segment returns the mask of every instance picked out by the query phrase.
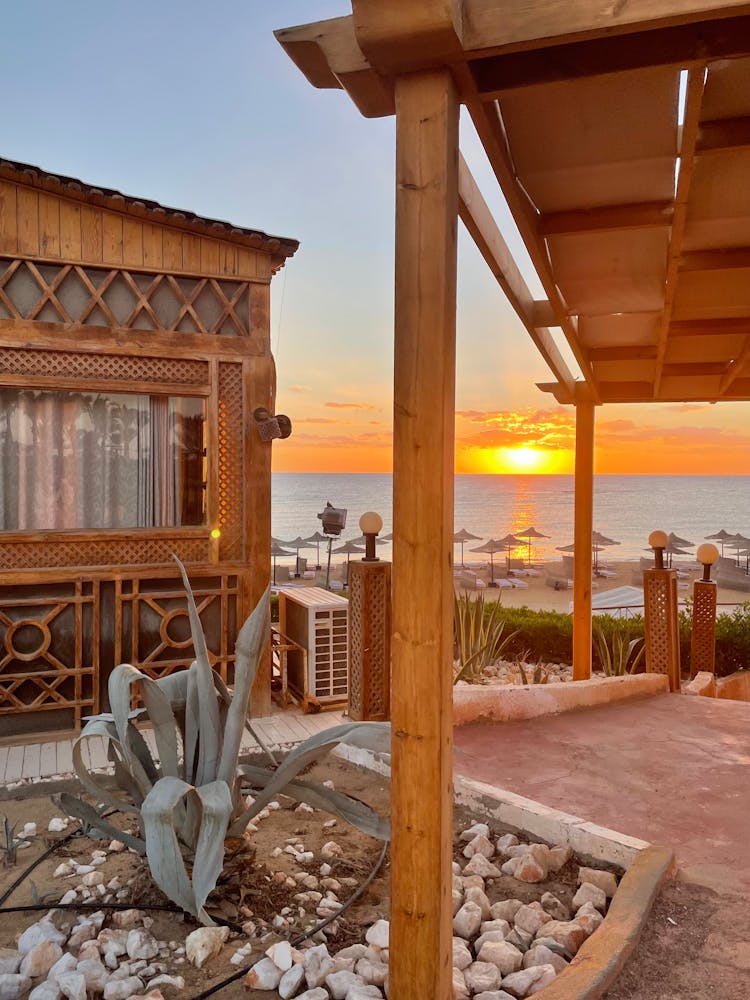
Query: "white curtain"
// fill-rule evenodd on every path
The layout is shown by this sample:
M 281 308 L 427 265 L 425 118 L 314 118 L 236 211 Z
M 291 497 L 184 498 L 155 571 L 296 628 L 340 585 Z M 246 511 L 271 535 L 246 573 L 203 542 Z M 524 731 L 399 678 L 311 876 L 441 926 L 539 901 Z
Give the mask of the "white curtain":
M 203 523 L 202 484 L 203 413 L 201 401 L 142 395 L 114 395 L 0 389 L 0 530 L 83 529 L 166 526 Z

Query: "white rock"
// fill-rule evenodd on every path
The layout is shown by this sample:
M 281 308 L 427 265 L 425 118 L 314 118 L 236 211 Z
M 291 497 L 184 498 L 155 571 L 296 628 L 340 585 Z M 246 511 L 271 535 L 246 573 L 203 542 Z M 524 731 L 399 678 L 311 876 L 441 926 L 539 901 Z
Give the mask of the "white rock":
M 514 932 L 507 935 L 501 930 L 497 930 L 493 931 L 488 931 L 477 937 L 473 943 L 475 954 L 479 951 L 486 942 L 501 942 L 506 940 L 506 936 L 510 940 Z
M 308 990 L 298 996 L 297 1000 L 329 1000 L 329 993 L 323 988 L 317 987 Z
M 75 870 L 78 876 L 82 876 L 90 873 L 95 870 L 95 866 L 88 864 L 83 864 L 81 865 L 76 865 Z
M 453 928 L 455 935 L 468 940 L 475 936 L 479 929 L 482 922 L 482 912 L 480 907 L 474 902 L 467 902 L 459 909 L 454 918 L 453 923 Z
M 328 841 L 321 849 L 321 855 L 324 857 L 335 857 L 343 855 L 343 849 L 335 841 Z
M 67 936 L 60 932 L 51 921 L 45 919 L 33 924 L 24 931 L 19 938 L 17 944 L 17 948 L 21 955 L 25 955 L 34 947 L 44 941 L 52 941 L 60 945 L 64 944 Z
M 547 892 L 541 896 L 541 906 L 555 919 L 564 921 L 570 919 L 570 911 L 553 893 Z
M 553 966 L 558 973 L 568 966 L 568 962 L 562 956 L 543 944 L 535 943 L 523 957 L 523 968 L 526 968 L 548 964 Z
M 389 921 L 381 919 L 373 924 L 366 932 L 365 939 L 370 945 L 381 949 L 389 948 Z
M 55 869 L 52 876 L 57 878 L 61 877 L 66 877 L 74 873 L 74 868 L 69 862 L 61 862 Z
M 380 989 L 374 985 L 366 984 L 352 986 L 347 995 L 346 1000 L 382 1000 L 383 995 Z
M 7 948 L 0 948 L 0 974 L 14 974 L 18 973 L 22 958 L 21 954 L 15 949 Z
M 476 853 L 471 859 L 464 869 L 464 875 L 477 875 L 483 878 L 495 878 L 501 876 L 501 871 L 481 853 Z
M 580 946 L 589 935 L 578 921 L 574 920 L 569 922 L 553 921 L 546 923 L 540 931 L 538 936 L 552 939 L 564 947 L 567 952 L 572 956 L 576 954 Z
M 480 822 L 477 822 L 459 834 L 459 840 L 463 842 L 469 842 L 479 835 L 489 838 L 490 834 L 490 830 L 488 825 Z
M 128 931 L 124 929 L 114 928 L 107 928 L 99 932 L 97 941 L 103 954 L 111 954 L 116 957 L 126 954 L 127 950 L 127 945 Z
M 481 913 L 482 921 L 488 921 L 491 915 L 489 899 L 481 888 L 473 886 L 466 889 L 465 896 L 465 903 L 472 902 L 479 906 Z
M 516 1000 L 511 995 L 501 988 L 500 990 L 485 991 L 479 994 L 476 994 L 474 1000 Z
M 252 967 L 243 980 L 244 985 L 248 987 L 260 990 L 275 990 L 278 986 L 281 980 L 283 974 L 282 970 L 277 967 L 271 959 L 266 957 L 262 959 Z
M 614 896 L 618 885 L 616 876 L 610 872 L 584 867 L 580 867 L 578 874 L 578 880 L 579 884 L 588 883 L 592 884 L 603 890 L 608 898 Z
M 76 969 L 77 963 L 77 959 L 71 953 L 64 953 L 60 959 L 52 966 L 47 975 L 47 981 L 55 981 L 59 975 Z
M 218 955 L 229 936 L 229 928 L 225 926 L 219 927 L 202 927 L 190 933 L 186 939 L 185 944 L 187 959 L 198 969 L 202 968 L 209 960 Z
M 117 980 L 111 979 L 104 988 L 103 996 L 105 1000 L 127 1000 L 131 996 L 141 993 L 143 989 L 143 984 L 140 978 L 134 976 L 130 976 L 125 978 Z
M 521 951 L 506 941 L 485 941 L 477 953 L 477 960 L 481 962 L 489 962 L 497 966 L 503 977 L 521 969 L 524 957 Z
M 84 975 L 77 971 L 71 971 L 63 973 L 57 977 L 56 981 L 63 995 L 70 1000 L 86 1000 L 86 981 Z
M 489 859 L 495 854 L 495 848 L 486 836 L 479 834 L 472 839 L 463 850 L 463 855 L 468 859 L 472 858 L 478 853 L 483 855 Z
M 60 1000 L 62 993 L 56 981 L 52 980 L 46 980 L 33 989 L 29 995 L 29 1000 Z
M 548 859 L 548 872 L 556 873 L 573 857 L 573 850 L 568 846 L 559 845 L 550 849 Z
M 383 986 L 388 976 L 389 966 L 383 962 L 373 961 L 368 958 L 362 958 L 356 964 L 355 971 L 368 985 Z
M 124 843 L 116 839 L 111 841 L 107 849 L 110 852 L 118 853 L 124 851 L 125 847 Z
M 514 919 L 516 927 L 534 936 L 544 924 L 552 920 L 549 914 L 544 910 L 539 902 L 532 902 L 532 903 L 524 905 L 517 911 Z
M 602 912 L 606 909 L 606 903 L 607 897 L 605 891 L 599 887 L 589 882 L 584 882 L 580 886 L 573 898 L 573 907 L 577 910 L 587 903 L 591 903 L 596 909 Z
M 106 984 L 109 979 L 109 973 L 101 961 L 94 959 L 85 959 L 79 962 L 75 970 L 84 976 L 87 990 L 94 993 L 102 993 Z
M 132 959 L 138 960 L 142 959 L 147 960 L 152 958 L 158 955 L 159 949 L 158 941 L 147 930 L 140 928 L 133 928 L 128 934 L 126 947 L 128 956 Z
M 508 849 L 519 845 L 519 841 L 518 837 L 509 833 L 498 838 L 496 842 L 496 851 L 506 857 Z
M 97 929 L 93 921 L 89 920 L 84 920 L 74 928 L 68 940 L 68 948 L 77 949 L 86 942 L 96 937 L 97 933 Z
M 501 870 L 504 874 L 508 874 L 523 882 L 534 883 L 543 881 L 547 876 L 547 868 L 542 864 L 532 855 L 527 852 L 517 857 L 512 857 L 502 865 Z
M 98 871 L 93 871 L 83 876 L 82 880 L 82 884 L 88 887 L 96 886 L 105 883 L 104 875 Z
M 160 974 L 149 981 L 149 989 L 157 988 L 161 986 L 169 986 L 179 990 L 183 990 L 185 986 L 185 979 L 181 976 L 174 976 L 166 974 Z
M 39 943 L 28 952 L 23 959 L 20 966 L 20 974 L 33 979 L 46 978 L 53 965 L 61 958 L 63 953 L 60 945 L 53 941 L 48 940 Z
M 17 1000 L 29 990 L 31 986 L 31 980 L 27 977 L 18 974 L 4 973 L 0 975 L 0 1000 Z
M 278 993 L 282 1000 L 289 1000 L 294 997 L 301 985 L 305 977 L 304 967 L 300 964 L 295 964 L 287 971 L 282 976 L 278 986 Z
M 326 945 L 321 944 L 305 951 L 303 961 L 307 986 L 311 990 L 320 986 L 324 981 L 326 976 L 334 970 L 334 960 L 330 955 Z
M 334 1000 L 346 1000 L 346 999 L 351 988 L 356 985 L 367 985 L 361 976 L 349 971 L 333 972 L 326 976 L 325 983 L 329 990 Z
M 363 944 L 357 943 L 340 950 L 334 957 L 336 960 L 343 959 L 353 959 L 356 961 L 365 956 L 367 949 Z
M 279 941 L 269 947 L 265 953 L 277 967 L 283 972 L 288 971 L 292 965 L 292 950 L 289 941 Z
M 493 919 L 503 919 L 507 921 L 513 921 L 518 910 L 524 905 L 522 901 L 517 899 L 508 899 L 492 904 L 491 909 L 491 915 Z
M 592 903 L 588 902 L 579 908 L 574 917 L 574 921 L 582 927 L 588 937 L 602 924 L 604 918 L 600 912 L 596 909 Z
M 503 980 L 503 989 L 519 998 L 530 996 L 540 991 L 553 982 L 557 974 L 555 968 L 551 965 L 540 965 L 531 967 L 512 974 Z
M 458 937 L 453 937 L 453 967 L 462 971 L 468 967 L 473 962 L 473 958 L 466 941 Z
M 54 817 L 49 821 L 48 828 L 48 832 L 64 832 L 67 826 L 67 821 L 60 817 Z
M 452 992 L 454 1000 L 465 1000 L 469 995 L 465 980 L 463 971 L 460 970 L 454 967 L 452 971 Z
M 500 986 L 502 978 L 499 968 L 490 962 L 476 961 L 463 972 L 466 985 L 470 992 L 475 994 L 483 991 L 496 989 Z
M 24 826 L 20 836 L 27 838 L 36 836 L 37 830 L 37 826 L 35 822 L 27 822 Z

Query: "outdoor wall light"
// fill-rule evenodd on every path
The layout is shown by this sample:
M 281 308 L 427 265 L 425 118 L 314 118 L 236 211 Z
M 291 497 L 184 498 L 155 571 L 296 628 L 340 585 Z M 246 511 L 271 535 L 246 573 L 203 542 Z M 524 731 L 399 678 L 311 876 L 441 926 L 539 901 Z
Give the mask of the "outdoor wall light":
M 381 516 L 375 512 L 370 511 L 363 514 L 359 520 L 359 527 L 365 537 L 366 545 L 366 552 L 362 562 L 369 562 L 380 561 L 376 555 L 376 538 L 383 526 L 383 521 Z
M 220 538 L 221 532 L 219 528 L 213 528 L 210 532 L 210 537 L 215 540 Z
M 710 543 L 703 543 L 698 547 L 696 555 L 698 560 L 703 566 L 703 576 L 702 578 L 704 582 L 710 582 L 710 576 L 711 568 L 717 561 L 719 557 L 719 552 L 716 546 Z
M 651 532 L 648 538 L 649 546 L 654 550 L 655 566 L 656 569 L 664 569 L 664 550 L 667 546 L 669 541 L 667 533 L 660 530 L 656 530 Z
M 253 415 L 259 435 L 262 441 L 267 442 L 277 439 L 287 439 L 292 433 L 292 424 L 290 418 L 283 414 L 272 415 L 265 407 L 259 407 L 254 410 Z

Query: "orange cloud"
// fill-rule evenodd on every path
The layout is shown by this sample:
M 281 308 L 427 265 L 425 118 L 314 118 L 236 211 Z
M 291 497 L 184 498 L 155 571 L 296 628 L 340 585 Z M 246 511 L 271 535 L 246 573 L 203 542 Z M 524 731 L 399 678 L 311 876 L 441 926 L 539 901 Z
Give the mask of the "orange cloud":
M 288 391 L 296 393 L 302 393 L 310 391 L 310 387 L 306 385 L 298 384 L 288 385 Z

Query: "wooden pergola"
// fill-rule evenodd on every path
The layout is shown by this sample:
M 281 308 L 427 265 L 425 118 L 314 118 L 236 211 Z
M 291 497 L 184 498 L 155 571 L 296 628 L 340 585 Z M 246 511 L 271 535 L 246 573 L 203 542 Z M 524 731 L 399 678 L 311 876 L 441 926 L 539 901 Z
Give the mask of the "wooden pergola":
M 541 388 L 576 408 L 574 677 L 589 677 L 591 664 L 591 550 L 595 406 L 605 403 L 749 400 L 750 383 L 750 3 L 703 0 L 635 0 L 627 4 L 593 4 L 588 0 L 420 0 L 353 0 L 353 15 L 276 32 L 285 50 L 315 87 L 344 89 L 365 117 L 397 115 L 394 412 L 393 720 L 391 998 L 451 997 L 451 829 L 452 795 L 451 678 L 453 594 L 452 576 L 455 344 L 456 230 L 459 215 L 553 374 Z M 545 291 L 541 302 L 532 296 L 458 148 L 459 105 L 470 115 Z M 582 374 L 574 376 L 559 351 L 552 328 L 562 331 Z

